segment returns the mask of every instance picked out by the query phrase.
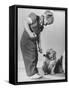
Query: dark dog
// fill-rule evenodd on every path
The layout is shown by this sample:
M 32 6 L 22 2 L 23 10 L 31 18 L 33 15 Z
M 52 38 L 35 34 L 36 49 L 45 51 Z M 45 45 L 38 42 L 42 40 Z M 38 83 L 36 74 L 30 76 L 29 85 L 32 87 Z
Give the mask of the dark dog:
M 64 72 L 63 69 L 62 64 L 63 56 L 61 56 L 56 62 L 56 64 L 54 70 L 55 73 L 63 73 Z

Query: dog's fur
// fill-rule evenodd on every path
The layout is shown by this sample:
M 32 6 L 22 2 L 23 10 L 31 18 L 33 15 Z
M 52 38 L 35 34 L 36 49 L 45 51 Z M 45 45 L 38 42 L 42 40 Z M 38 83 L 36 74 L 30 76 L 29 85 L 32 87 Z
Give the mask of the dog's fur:
M 42 67 L 42 68 L 44 72 L 44 74 L 54 74 L 54 70 L 56 63 L 56 53 L 53 49 L 49 49 L 49 51 L 48 49 L 45 55 L 44 54 L 45 58 L 45 61 Z
M 61 56 L 57 61 L 56 58 L 56 51 L 52 50 L 54 49 L 50 49 L 46 52 L 47 53 L 43 55 L 43 59 L 44 58 L 46 59 L 44 60 L 41 68 L 42 72 L 45 72 L 42 74 L 46 75 L 47 74 L 51 74 L 62 73 L 63 71 L 62 64 L 63 56 Z
M 55 73 L 62 73 L 63 71 L 62 63 L 63 57 L 62 55 L 56 62 L 56 64 L 54 70 Z

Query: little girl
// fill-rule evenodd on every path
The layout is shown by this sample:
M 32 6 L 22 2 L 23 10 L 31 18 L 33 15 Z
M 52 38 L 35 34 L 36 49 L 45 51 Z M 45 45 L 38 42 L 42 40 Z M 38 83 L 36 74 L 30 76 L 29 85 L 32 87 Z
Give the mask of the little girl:
M 23 33 L 20 44 L 22 53 L 24 60 L 26 72 L 29 77 L 30 77 L 30 76 L 34 78 L 38 78 L 41 76 L 38 74 L 38 70 L 36 66 L 37 66 L 38 59 L 38 55 L 37 46 L 38 46 L 39 51 L 42 52 L 40 42 L 41 42 L 40 39 L 40 34 L 42 31 L 44 27 L 45 26 L 51 24 L 52 24 L 54 19 L 53 20 L 53 16 L 52 12 L 48 11 L 47 11 L 43 14 L 45 15 L 39 16 L 34 13 L 30 13 L 26 21 L 25 22 L 24 32 Z

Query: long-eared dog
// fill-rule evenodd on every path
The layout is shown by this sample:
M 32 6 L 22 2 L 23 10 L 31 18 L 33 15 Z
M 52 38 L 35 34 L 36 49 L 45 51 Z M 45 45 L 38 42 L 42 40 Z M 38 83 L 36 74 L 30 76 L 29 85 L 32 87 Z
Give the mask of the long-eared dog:
M 49 74 L 63 73 L 62 63 L 63 57 L 62 55 L 57 61 L 56 58 L 56 51 L 52 49 L 48 49 L 46 53 L 47 54 L 43 54 L 43 58 L 45 58 L 45 60 L 43 62 L 41 69 L 44 75 Z

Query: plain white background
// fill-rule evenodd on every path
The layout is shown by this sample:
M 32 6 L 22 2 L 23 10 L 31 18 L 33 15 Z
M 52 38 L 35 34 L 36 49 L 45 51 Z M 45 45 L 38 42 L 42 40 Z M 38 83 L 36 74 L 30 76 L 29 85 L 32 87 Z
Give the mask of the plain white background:
M 42 32 L 41 33 L 41 46 L 43 53 L 47 53 L 45 52 L 50 48 L 54 49 L 56 52 L 56 57 L 59 58 L 60 58 L 61 54 L 62 56 L 65 50 L 65 11 L 52 11 L 54 16 L 54 20 L 53 24 L 49 25 L 45 27 L 44 28 Z M 38 15 L 42 15 L 40 14 L 44 13 L 45 10 L 41 10 L 37 9 L 38 10 L 34 9 L 29 9 L 25 8 L 27 9 L 21 8 L 19 8 L 18 11 L 18 81 L 21 81 L 19 82 L 26 80 L 28 80 L 27 77 L 25 69 L 25 66 L 23 60 L 24 62 L 23 58 L 20 45 L 21 38 L 24 30 L 24 23 L 26 19 L 24 18 L 27 18 L 31 12 L 37 13 L 35 14 Z M 38 59 L 39 57 L 37 65 L 38 67 L 41 66 L 43 60 L 42 60 L 40 55 L 38 55 Z M 65 63 L 64 64 L 65 66 Z
M 64 90 L 68 90 L 69 86 L 69 82 L 61 83 L 56 83 L 42 84 L 27 85 L 23 85 L 15 86 L 8 83 L 8 79 L 9 75 L 8 76 L 9 68 L 9 63 L 8 65 L 9 61 L 9 6 L 15 4 L 30 5 L 45 6 L 61 7 L 65 7 L 69 8 L 69 1 L 67 0 L 1 0 L 0 5 L 0 90 L 4 90 L 8 89 L 9 90 L 9 89 L 13 90 L 11 89 L 24 90 L 22 89 L 27 90 L 27 89 L 30 90 L 41 90 L 43 89 L 48 90 L 52 90 L 50 89 L 55 90 L 55 89 L 57 90 L 61 89 Z

